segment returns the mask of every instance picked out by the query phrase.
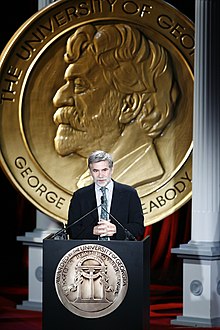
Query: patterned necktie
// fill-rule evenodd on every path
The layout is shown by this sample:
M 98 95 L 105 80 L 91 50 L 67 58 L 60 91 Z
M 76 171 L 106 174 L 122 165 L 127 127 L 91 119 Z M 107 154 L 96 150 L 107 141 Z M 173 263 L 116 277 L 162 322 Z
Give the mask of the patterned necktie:
M 106 190 L 108 188 L 104 187 L 101 187 L 100 190 L 101 190 L 103 195 L 102 198 L 103 198 L 101 208 L 101 219 L 108 220 L 108 213 L 106 212 L 108 205 L 107 201 Z M 99 237 L 98 240 L 106 241 L 110 240 L 110 237 L 108 236 L 101 236 L 103 237 Z
M 101 206 L 101 219 L 103 219 L 107 220 L 108 218 L 108 213 L 106 212 L 108 205 L 107 201 L 106 190 L 108 188 L 104 187 L 101 187 L 100 190 L 102 191 L 103 197 L 103 202 Z

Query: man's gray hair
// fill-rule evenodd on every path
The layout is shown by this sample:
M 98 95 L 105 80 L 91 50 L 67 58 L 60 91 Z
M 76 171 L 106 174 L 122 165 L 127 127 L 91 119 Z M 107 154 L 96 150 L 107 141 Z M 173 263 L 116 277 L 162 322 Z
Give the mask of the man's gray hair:
M 88 166 L 90 169 L 90 165 L 94 163 L 96 163 L 102 161 L 108 161 L 109 167 L 112 168 L 113 166 L 113 161 L 112 156 L 104 151 L 100 150 L 97 150 L 90 154 L 90 156 L 88 158 Z

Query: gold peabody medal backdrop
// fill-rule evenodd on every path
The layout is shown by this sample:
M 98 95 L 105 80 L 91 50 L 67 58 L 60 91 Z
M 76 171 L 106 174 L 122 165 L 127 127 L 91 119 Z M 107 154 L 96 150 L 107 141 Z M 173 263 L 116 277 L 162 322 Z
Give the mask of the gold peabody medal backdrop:
M 194 25 L 188 18 L 172 6 L 163 1 L 158 0 L 130 1 L 126 0 L 104 1 L 76 1 L 61 0 L 49 5 L 35 14 L 22 25 L 7 44 L 1 56 L 1 105 L 0 118 L 1 166 L 15 187 L 42 212 L 62 222 L 66 222 L 70 198 L 75 190 L 91 182 L 87 167 L 86 157 L 95 149 L 103 149 L 112 154 L 115 162 L 113 179 L 135 186 L 142 201 L 146 225 L 157 222 L 175 211 L 191 198 L 191 181 L 193 89 Z

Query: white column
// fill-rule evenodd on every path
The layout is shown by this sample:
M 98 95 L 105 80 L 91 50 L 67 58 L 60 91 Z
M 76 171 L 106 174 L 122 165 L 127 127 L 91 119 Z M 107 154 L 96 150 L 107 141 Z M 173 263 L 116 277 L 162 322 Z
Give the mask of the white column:
M 56 233 L 61 229 L 61 225 L 57 221 L 53 219 L 41 212 L 37 210 L 36 213 L 36 228 L 31 232 L 26 232 L 24 236 L 17 236 L 17 240 L 22 242 L 24 246 L 27 246 L 28 250 L 28 299 L 23 301 L 22 304 L 16 305 L 17 309 L 27 310 L 31 310 L 42 311 L 42 292 L 43 270 L 43 239 L 52 233 Z
M 38 0 L 38 8 L 39 10 L 44 7 L 45 7 L 50 4 L 58 0 Z
M 192 242 L 215 242 L 219 243 L 220 239 L 220 142 L 220 71 L 219 67 L 220 55 L 219 47 L 220 41 L 219 32 L 220 8 L 218 4 L 219 0 L 196 0 L 196 47 L 195 70 L 194 104 L 193 159 L 193 176 L 192 191 L 193 195 L 192 202 Z
M 196 49 L 195 53 L 194 96 L 193 152 L 192 187 L 192 216 L 191 239 L 188 244 L 183 244 L 178 248 L 172 249 L 172 252 L 177 254 L 183 258 L 183 316 L 180 316 L 170 322 L 173 324 L 214 327 L 220 325 L 220 88 L 220 67 L 219 63 L 220 55 L 220 40 L 219 36 L 220 26 L 220 0 L 196 0 L 195 25 L 195 39 Z

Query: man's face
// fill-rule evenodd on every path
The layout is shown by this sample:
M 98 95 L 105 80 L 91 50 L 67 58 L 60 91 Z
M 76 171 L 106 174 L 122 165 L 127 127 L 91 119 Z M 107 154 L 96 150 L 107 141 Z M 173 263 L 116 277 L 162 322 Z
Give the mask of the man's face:
M 75 63 L 68 66 L 65 73 L 65 77 L 66 82 L 56 93 L 53 99 L 54 106 L 58 108 L 54 115 L 54 121 L 58 126 L 57 133 L 55 139 L 55 148 L 60 155 L 65 156 L 73 153 L 77 153 L 82 156 L 87 157 L 91 151 L 98 148 L 103 149 L 110 149 L 117 140 L 121 133 L 118 121 L 121 101 L 118 100 L 119 96 L 112 87 L 107 84 L 104 78 L 102 69 L 95 61 L 92 54 L 87 52 Z
M 112 176 L 113 170 L 113 168 L 110 168 L 109 165 L 108 161 L 99 161 L 101 162 L 94 163 L 90 165 L 90 173 L 92 177 L 94 182 L 98 184 L 100 187 L 105 186 L 110 182 Z

